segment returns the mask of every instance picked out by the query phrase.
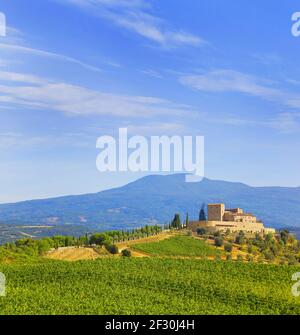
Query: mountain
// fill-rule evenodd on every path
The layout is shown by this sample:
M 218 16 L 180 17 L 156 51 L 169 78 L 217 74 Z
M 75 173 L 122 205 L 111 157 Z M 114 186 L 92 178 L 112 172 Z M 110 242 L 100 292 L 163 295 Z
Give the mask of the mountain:
M 289 226 L 300 227 L 300 188 L 276 187 L 253 187 L 240 183 L 220 181 L 205 179 L 198 183 L 186 183 L 184 174 L 175 174 L 166 176 L 157 175 L 145 177 L 122 187 L 93 194 L 71 196 L 42 200 L 37 200 L 0 205 L 0 224 L 29 225 L 58 225 L 62 224 L 79 225 L 88 227 L 97 226 L 104 230 L 109 229 L 124 229 L 141 226 L 146 224 L 163 223 L 170 221 L 175 213 L 179 211 L 183 220 L 188 211 L 190 219 L 197 218 L 202 203 L 225 203 L 227 207 L 239 207 L 254 214 L 268 226 L 279 227 Z

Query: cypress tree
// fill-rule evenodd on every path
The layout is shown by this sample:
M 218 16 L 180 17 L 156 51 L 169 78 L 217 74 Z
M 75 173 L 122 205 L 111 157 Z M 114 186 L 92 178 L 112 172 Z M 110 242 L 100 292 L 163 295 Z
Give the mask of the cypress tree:
M 181 223 L 180 216 L 179 214 L 175 214 L 174 218 L 171 225 L 172 228 L 179 229 L 181 228 Z
M 188 228 L 189 222 L 189 215 L 187 211 L 186 218 L 186 228 Z
M 199 221 L 207 221 L 207 219 L 205 211 L 205 205 L 203 204 L 199 214 Z

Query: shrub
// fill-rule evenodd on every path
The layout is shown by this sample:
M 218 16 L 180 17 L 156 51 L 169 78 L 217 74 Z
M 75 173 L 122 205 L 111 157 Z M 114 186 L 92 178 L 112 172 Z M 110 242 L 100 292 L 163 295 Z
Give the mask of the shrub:
M 230 229 L 227 229 L 225 232 L 225 236 L 229 236 L 231 233 Z
M 274 260 L 274 256 L 272 252 L 269 250 L 268 250 L 263 253 L 264 257 L 267 261 L 271 261 Z
M 284 244 L 287 244 L 289 236 L 289 232 L 288 230 L 284 230 L 280 232 L 280 237 Z
M 226 243 L 224 247 L 224 250 L 227 252 L 231 253 L 233 248 L 232 244 L 230 243 Z
M 116 245 L 107 245 L 106 248 L 110 253 L 114 255 L 119 253 L 119 249 L 118 248 Z
M 293 256 L 295 255 L 288 255 L 287 257 L 288 265 L 297 265 L 298 263 L 297 259 Z
M 249 253 L 253 253 L 253 246 L 250 244 L 248 244 L 247 249 L 248 254 Z
M 130 250 L 129 249 L 125 249 L 123 250 L 122 251 L 122 256 L 125 257 L 131 257 L 131 255 L 132 255 Z
M 245 237 L 243 233 L 239 233 L 236 237 L 235 243 L 236 242 L 238 244 L 244 244 L 245 242 Z
M 275 256 L 277 256 L 279 254 L 279 250 L 277 246 L 275 245 L 271 245 L 270 250 L 273 254 Z
M 219 237 L 215 237 L 214 242 L 215 246 L 218 247 L 222 247 L 224 243 L 224 241 L 222 237 L 218 236 Z
M 273 234 L 271 233 L 269 233 L 265 235 L 265 241 L 268 242 L 272 241 L 273 239 Z
M 205 235 L 206 233 L 206 229 L 204 228 L 198 228 L 197 231 L 197 235 Z

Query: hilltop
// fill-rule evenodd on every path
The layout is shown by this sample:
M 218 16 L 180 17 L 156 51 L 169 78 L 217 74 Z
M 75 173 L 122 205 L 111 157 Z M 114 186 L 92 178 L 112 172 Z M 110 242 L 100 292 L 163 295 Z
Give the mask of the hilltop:
M 221 181 L 206 179 L 199 183 L 186 183 L 184 174 L 176 174 L 167 176 L 155 175 L 145 177 L 122 187 L 105 191 L 99 193 L 29 201 L 0 205 L 0 224 L 41 225 L 49 225 L 53 226 L 71 224 L 83 227 L 95 227 L 102 230 L 115 229 L 125 229 L 142 226 L 148 224 L 163 223 L 169 221 L 175 212 L 180 212 L 183 217 L 188 210 L 190 218 L 197 218 L 201 203 L 225 203 L 229 207 L 242 207 L 248 212 L 252 212 L 268 226 L 279 228 L 287 226 L 292 227 L 300 227 L 300 188 L 282 187 L 252 187 L 242 183 Z

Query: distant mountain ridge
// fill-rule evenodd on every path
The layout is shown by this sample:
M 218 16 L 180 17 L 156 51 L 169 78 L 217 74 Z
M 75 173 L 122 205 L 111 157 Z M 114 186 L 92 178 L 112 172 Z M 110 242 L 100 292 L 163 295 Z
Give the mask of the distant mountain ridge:
M 300 227 L 300 187 L 293 188 L 289 187 L 252 187 L 242 183 L 230 182 L 205 179 L 198 183 L 186 183 L 184 173 L 164 176 L 154 175 L 145 177 L 122 187 L 93 194 L 70 196 L 41 200 L 36 200 L 0 205 L 0 224 L 41 225 L 75 224 L 90 226 L 96 226 L 102 229 L 127 229 L 133 227 L 137 227 L 147 224 L 164 223 L 171 220 L 175 212 L 180 212 L 183 220 L 188 211 L 190 219 L 197 218 L 202 203 L 225 203 L 227 207 L 241 207 L 246 211 L 254 214 L 268 226 L 279 227 L 289 226 Z

